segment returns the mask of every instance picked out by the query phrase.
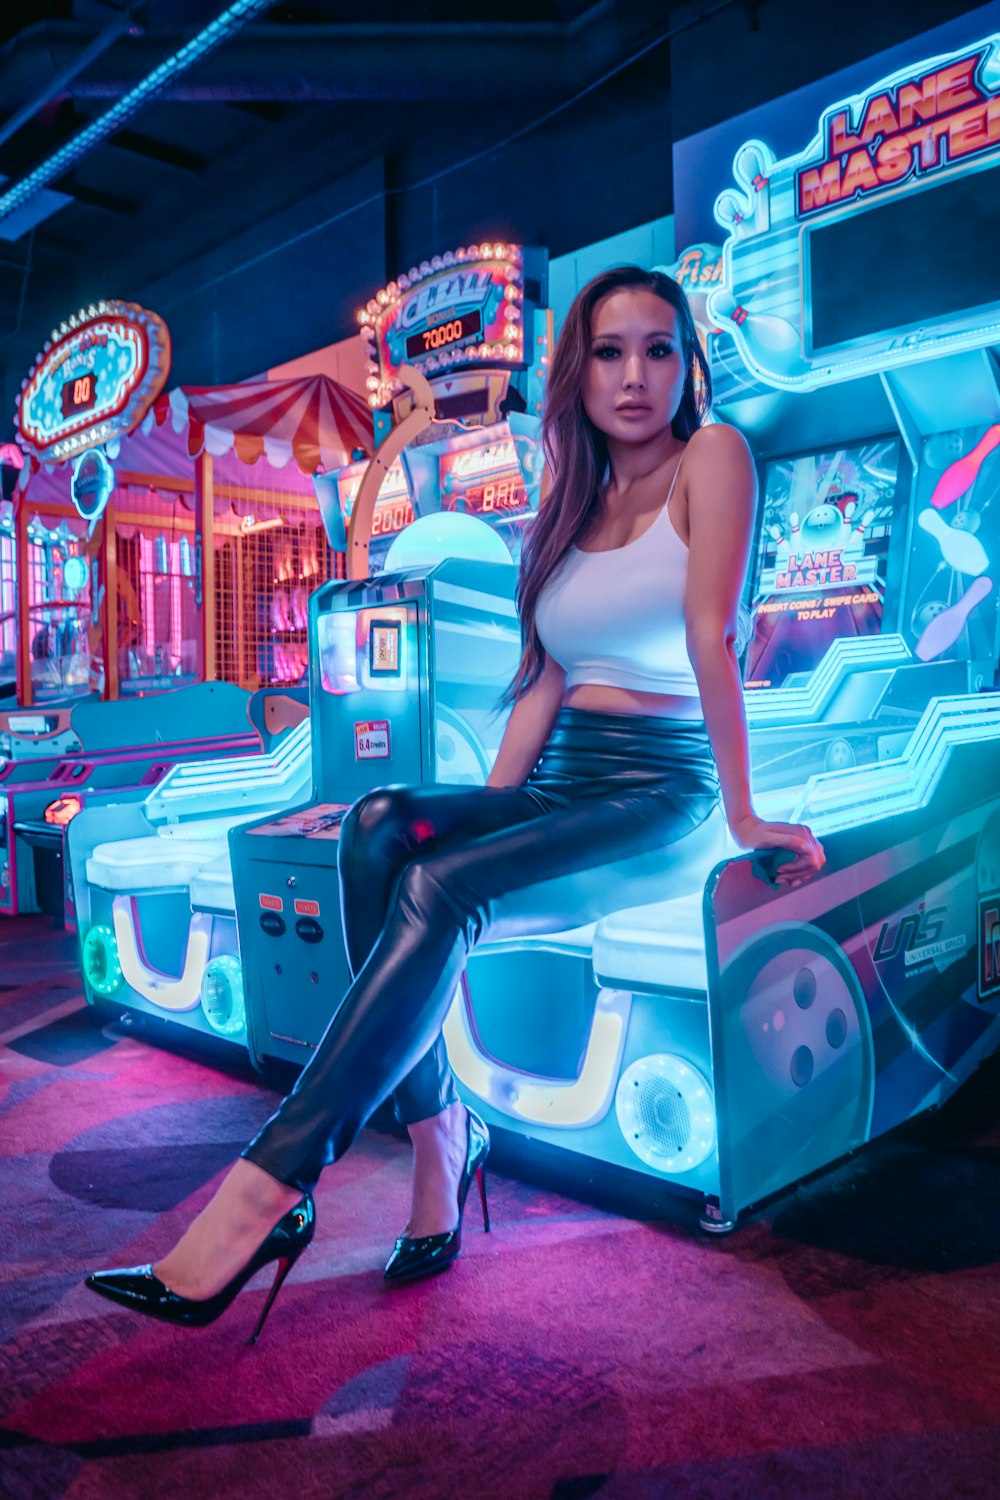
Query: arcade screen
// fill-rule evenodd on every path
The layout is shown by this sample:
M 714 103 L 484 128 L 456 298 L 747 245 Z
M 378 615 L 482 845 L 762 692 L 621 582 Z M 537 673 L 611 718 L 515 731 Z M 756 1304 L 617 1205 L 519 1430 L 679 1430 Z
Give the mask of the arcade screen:
M 763 488 L 761 525 L 755 563 L 750 605 L 755 627 L 745 660 L 744 681 L 748 689 L 778 687 L 793 673 L 812 671 L 836 638 L 881 633 L 891 541 L 905 511 L 906 497 L 899 438 L 888 438 L 826 452 L 774 460 L 768 464 Z
M 463 512 L 481 517 L 500 533 L 514 557 L 518 557 L 523 520 L 531 511 L 531 503 L 525 485 L 513 438 L 505 436 L 476 446 L 445 451 L 440 454 L 439 489 L 442 510 Z
M 414 520 L 415 514 L 405 473 L 398 458 L 390 467 L 381 484 L 373 512 L 369 549 L 369 565 L 372 572 L 379 571 L 384 564 L 385 556 L 394 537 Z M 338 474 L 338 489 L 346 533 L 366 466 L 363 462 L 344 467 Z

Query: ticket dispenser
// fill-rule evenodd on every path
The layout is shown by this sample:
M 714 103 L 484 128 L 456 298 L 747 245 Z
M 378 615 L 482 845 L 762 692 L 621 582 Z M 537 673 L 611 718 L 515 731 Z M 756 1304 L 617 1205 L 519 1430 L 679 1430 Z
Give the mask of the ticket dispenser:
M 520 636 L 514 602 L 516 569 L 512 564 L 451 558 L 432 566 L 382 574 L 376 579 L 331 583 L 317 591 L 310 602 L 309 636 L 313 745 L 312 801 L 279 817 L 235 828 L 230 836 L 251 1056 L 259 1065 L 270 1059 L 305 1063 L 350 982 L 341 929 L 337 859 L 341 819 L 357 797 L 379 785 L 406 783 L 483 784 L 495 757 L 507 715 L 497 705 L 520 657 Z

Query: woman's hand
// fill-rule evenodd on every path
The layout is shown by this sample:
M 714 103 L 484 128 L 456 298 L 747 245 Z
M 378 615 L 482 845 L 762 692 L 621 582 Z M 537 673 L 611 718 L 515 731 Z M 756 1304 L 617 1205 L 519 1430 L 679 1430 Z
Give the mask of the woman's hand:
M 807 825 L 777 822 L 769 822 L 749 814 L 730 825 L 734 839 L 741 848 L 758 850 L 765 849 L 787 850 L 793 858 L 782 863 L 774 875 L 775 883 L 780 887 L 793 888 L 818 872 L 825 863 L 825 854 L 822 846 Z

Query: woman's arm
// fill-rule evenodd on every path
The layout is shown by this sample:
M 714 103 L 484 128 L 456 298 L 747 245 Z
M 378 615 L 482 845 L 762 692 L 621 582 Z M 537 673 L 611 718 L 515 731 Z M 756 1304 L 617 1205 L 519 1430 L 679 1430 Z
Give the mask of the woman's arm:
M 508 719 L 495 762 L 486 784 L 495 787 L 517 786 L 523 783 L 535 765 L 555 720 L 565 692 L 565 671 L 546 655 L 544 669 L 531 688 L 517 700 Z
M 697 681 L 707 730 L 718 770 L 726 819 L 736 841 L 743 848 L 783 847 L 793 852 L 795 859 L 782 867 L 777 878 L 784 884 L 793 884 L 822 867 L 822 848 L 804 825 L 765 822 L 756 816 L 751 802 L 748 741 L 741 676 L 735 647 L 737 616 L 752 537 L 757 488 L 754 465 L 747 445 L 735 428 L 715 424 L 694 434 L 685 460 L 690 544 L 685 604 L 687 647 Z

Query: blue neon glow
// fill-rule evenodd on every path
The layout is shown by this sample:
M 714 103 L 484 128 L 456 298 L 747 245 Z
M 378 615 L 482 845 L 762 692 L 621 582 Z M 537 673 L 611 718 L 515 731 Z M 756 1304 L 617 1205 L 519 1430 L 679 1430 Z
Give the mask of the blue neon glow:
M 928 804 L 944 771 L 953 745 L 994 740 L 1000 733 L 1000 705 L 990 695 L 970 694 L 956 697 L 932 699 L 926 707 L 901 756 L 877 764 L 819 774 L 809 779 L 790 815 L 792 821 L 806 821 L 819 836 L 922 808 Z
M 926 326 L 857 337 L 838 348 L 808 352 L 811 301 L 809 236 L 812 228 L 932 186 L 958 173 L 975 173 L 996 164 L 999 143 L 986 127 L 987 111 L 994 111 L 1000 79 L 1000 34 L 993 33 L 974 45 L 900 70 L 825 110 L 817 133 L 803 151 L 779 160 L 762 140 L 747 140 L 735 155 L 732 185 L 715 199 L 715 219 L 728 232 L 723 248 L 723 282 L 708 293 L 710 320 L 730 334 L 747 369 L 765 385 L 783 391 L 819 389 L 832 382 L 885 371 L 933 356 L 995 343 L 1000 325 L 1000 302 L 937 318 L 929 315 Z M 982 59 L 970 88 L 983 115 L 983 142 L 952 155 L 939 136 L 900 128 L 893 134 L 876 127 L 865 143 L 876 146 L 884 140 L 909 154 L 904 175 L 894 169 L 854 187 L 841 179 L 842 161 L 855 146 L 849 130 L 858 128 L 867 108 L 884 96 L 896 97 L 896 90 L 977 55 Z M 816 201 L 800 206 L 800 182 L 800 178 L 818 179 Z M 959 110 L 945 108 L 940 118 L 959 123 Z
M 230 6 L 175 54 L 163 62 L 101 116 L 0 197 L 0 219 L 23 205 L 40 189 L 62 176 L 95 146 L 119 129 L 138 113 L 175 78 L 188 70 L 254 17 L 270 8 L 274 0 L 236 0 Z
M 841 637 L 833 641 L 819 664 L 803 684 L 790 679 L 779 687 L 756 690 L 745 695 L 746 718 L 751 728 L 761 728 L 771 724 L 788 725 L 819 721 L 840 685 L 848 676 L 859 671 L 903 665 L 912 661 L 911 653 L 902 636 L 897 634 L 885 634 L 878 636 Z
M 301 783 L 304 795 L 311 783 L 311 726 L 307 718 L 285 735 L 275 750 L 266 754 L 177 764 L 170 770 L 145 800 L 144 811 L 147 819 L 153 826 L 225 814 L 230 825 L 234 811 L 242 818 L 266 811 L 287 800 L 289 788 Z M 225 789 L 225 800 L 220 794 L 220 788 Z

